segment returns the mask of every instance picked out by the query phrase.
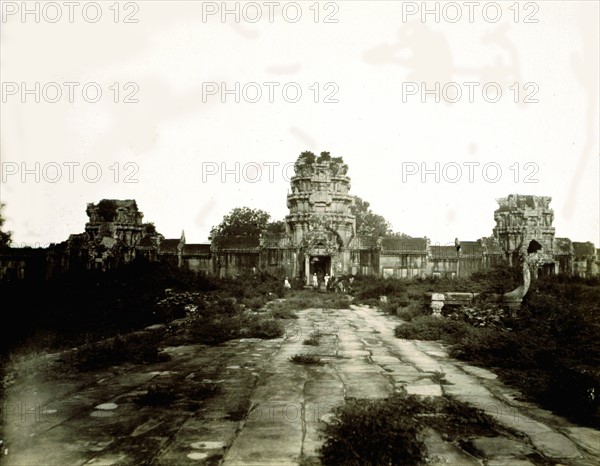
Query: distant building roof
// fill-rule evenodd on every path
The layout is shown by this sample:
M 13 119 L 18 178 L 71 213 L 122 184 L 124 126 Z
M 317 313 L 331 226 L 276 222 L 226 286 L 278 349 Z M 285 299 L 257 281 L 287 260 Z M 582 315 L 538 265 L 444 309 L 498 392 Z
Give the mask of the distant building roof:
M 240 250 L 251 250 L 259 248 L 260 244 L 260 238 L 257 236 L 234 236 L 230 237 L 225 237 L 221 238 L 221 249 Z
M 482 256 L 483 252 L 483 247 L 480 240 L 476 241 L 460 241 L 461 251 L 461 256 Z
M 176 254 L 178 251 L 178 247 L 181 241 L 180 239 L 164 239 L 160 244 L 159 248 L 159 252 L 162 253 L 169 253 Z
M 456 247 L 453 245 L 448 246 L 446 245 L 442 246 L 438 245 L 430 245 L 432 257 L 435 259 L 444 258 L 457 258 L 457 254 Z
M 211 256 L 211 243 L 202 243 L 200 244 L 186 244 L 183 249 L 183 255 L 194 255 Z
M 382 252 L 394 253 L 398 252 L 409 253 L 414 253 L 425 254 L 427 251 L 427 240 L 424 238 L 387 238 L 383 237 L 381 241 L 381 248 Z
M 593 243 L 589 242 L 573 242 L 573 248 L 575 256 L 588 256 L 595 257 L 596 253 L 596 250 Z

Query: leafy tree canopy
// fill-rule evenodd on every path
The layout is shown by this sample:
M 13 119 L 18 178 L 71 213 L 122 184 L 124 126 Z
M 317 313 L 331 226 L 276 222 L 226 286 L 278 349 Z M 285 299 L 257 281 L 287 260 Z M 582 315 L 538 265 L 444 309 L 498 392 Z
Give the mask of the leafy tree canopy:
M 343 157 L 332 157 L 330 152 L 325 151 L 321 152 L 318 158 L 313 152 L 309 151 L 305 151 L 300 154 L 299 159 L 307 164 L 319 163 L 332 162 L 339 164 L 343 164 Z
M 248 207 L 242 207 L 240 208 L 234 208 L 229 214 L 225 216 L 220 224 L 212 228 L 211 233 L 211 238 L 238 236 L 258 236 L 269 226 L 270 214 L 260 209 L 252 209 Z
M 284 221 L 280 220 L 278 221 L 270 222 L 267 226 L 267 232 L 274 235 L 280 235 L 285 233 L 286 231 L 286 227 Z
M 7 232 L 3 231 L 3 228 L 5 220 L 3 216 L 2 215 L 2 211 L 5 206 L 5 204 L 0 204 L 0 247 L 7 247 L 10 245 L 11 241 L 11 232 Z
M 357 196 L 354 196 L 355 200 L 354 204 L 351 209 L 356 218 L 356 235 L 378 237 L 391 237 L 406 238 L 410 236 L 403 233 L 399 233 L 391 231 L 391 225 L 384 217 L 373 212 L 370 208 L 370 203 Z

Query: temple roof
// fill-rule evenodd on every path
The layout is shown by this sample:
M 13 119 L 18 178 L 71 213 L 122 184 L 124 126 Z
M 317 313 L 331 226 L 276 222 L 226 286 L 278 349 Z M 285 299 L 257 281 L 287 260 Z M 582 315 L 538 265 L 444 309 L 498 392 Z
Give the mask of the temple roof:
M 431 245 L 431 253 L 433 258 L 457 258 L 457 253 L 456 249 L 454 245 L 449 246 Z
M 181 241 L 180 239 L 165 239 L 160 243 L 159 252 L 162 253 L 172 253 L 174 254 L 178 252 L 178 247 Z
M 420 253 L 424 254 L 427 253 L 427 240 L 424 238 L 388 238 L 384 237 L 381 241 L 381 248 L 382 252 L 393 252 L 416 253 Z
M 575 256 L 590 256 L 595 257 L 596 251 L 594 244 L 590 242 L 573 242 L 573 248 Z
M 183 249 L 183 255 L 211 255 L 211 243 L 201 243 L 199 244 L 186 244 Z

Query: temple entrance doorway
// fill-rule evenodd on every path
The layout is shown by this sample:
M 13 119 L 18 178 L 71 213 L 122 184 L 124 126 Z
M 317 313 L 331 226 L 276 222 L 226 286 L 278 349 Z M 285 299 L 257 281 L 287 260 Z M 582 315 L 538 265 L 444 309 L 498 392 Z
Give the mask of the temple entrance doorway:
M 310 256 L 310 275 L 311 277 L 315 272 L 321 282 L 325 274 L 331 275 L 331 256 L 317 255 L 319 256 Z

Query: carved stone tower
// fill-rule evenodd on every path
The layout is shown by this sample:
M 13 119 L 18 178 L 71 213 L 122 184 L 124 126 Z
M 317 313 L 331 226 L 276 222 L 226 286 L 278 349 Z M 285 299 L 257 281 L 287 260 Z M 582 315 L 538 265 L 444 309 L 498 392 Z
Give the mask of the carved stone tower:
M 89 220 L 85 227 L 86 234 L 89 240 L 87 245 L 90 263 L 89 267 L 107 269 L 123 263 L 129 262 L 135 258 L 135 247 L 139 242 L 144 234 L 143 214 L 139 211 L 135 200 L 109 200 L 105 199 L 96 204 L 91 203 L 86 207 Z
M 517 264 L 520 258 L 527 258 L 529 263 L 536 263 L 538 268 L 543 268 L 546 272 L 551 273 L 554 266 L 554 251 L 555 229 L 552 225 L 554 214 L 553 210 L 549 207 L 551 197 L 512 194 L 505 198 L 497 199 L 499 207 L 493 215 L 497 226 L 492 230 L 510 264 Z
M 355 218 L 351 211 L 354 197 L 349 194 L 350 186 L 350 179 L 347 175 L 348 167 L 341 158 L 333 158 L 324 151 L 318 158 L 310 152 L 303 152 L 295 163 L 295 175 L 291 180 L 291 192 L 287 197 L 287 205 L 290 211 L 285 220 L 292 244 L 296 249 L 299 269 L 307 281 L 315 272 L 320 277 L 325 274 L 334 275 L 349 273 L 350 263 L 349 244 L 355 234 Z

